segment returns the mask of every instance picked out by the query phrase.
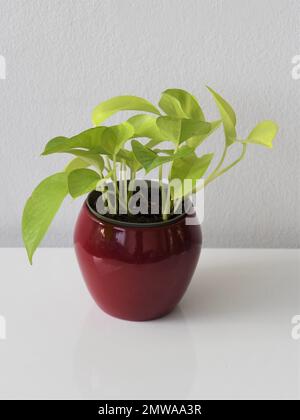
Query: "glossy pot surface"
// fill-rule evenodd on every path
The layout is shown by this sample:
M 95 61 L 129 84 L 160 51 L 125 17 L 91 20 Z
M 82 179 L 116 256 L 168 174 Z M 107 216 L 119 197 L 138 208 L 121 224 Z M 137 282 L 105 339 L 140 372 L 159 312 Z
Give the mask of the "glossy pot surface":
M 200 253 L 202 241 L 201 230 L 199 224 L 186 224 L 186 218 L 194 218 L 195 223 L 196 216 L 183 215 L 178 218 L 156 226 L 130 225 L 117 224 L 92 214 L 85 201 L 76 224 L 74 236 L 74 246 L 81 270 L 87 286 L 96 303 L 106 312 L 115 317 L 135 321 L 142 321 L 158 318 L 170 312 L 178 303 L 187 289 L 197 264 Z

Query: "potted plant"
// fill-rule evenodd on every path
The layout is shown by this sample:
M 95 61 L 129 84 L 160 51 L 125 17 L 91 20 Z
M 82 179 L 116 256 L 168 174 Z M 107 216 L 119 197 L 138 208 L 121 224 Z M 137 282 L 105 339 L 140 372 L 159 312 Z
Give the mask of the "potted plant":
M 42 154 L 66 153 L 74 157 L 65 169 L 46 178 L 35 189 L 25 205 L 22 222 L 23 238 L 30 262 L 37 247 L 43 238 L 55 214 L 68 194 L 75 198 L 88 193 L 75 228 L 74 241 L 77 258 L 89 291 L 99 306 L 110 315 L 129 320 L 146 320 L 160 317 L 171 311 L 181 299 L 191 279 L 199 258 L 202 241 L 201 230 L 194 210 L 188 198 L 226 172 L 243 159 L 249 143 L 270 147 L 278 129 L 276 124 L 269 120 L 259 122 L 246 138 L 240 139 L 236 132 L 236 115 L 229 103 L 212 89 L 208 88 L 217 106 L 220 116 L 219 120 L 208 122 L 199 104 L 193 95 L 181 89 L 168 89 L 162 93 L 158 108 L 143 98 L 132 96 L 115 97 L 103 102 L 94 109 L 92 115 L 93 127 L 71 137 L 56 137 L 48 142 Z M 213 153 L 201 154 L 201 144 L 222 125 L 224 133 L 224 149 L 220 160 L 213 165 Z M 135 115 L 117 125 L 104 126 L 103 122 L 118 111 L 138 111 Z M 225 165 L 228 150 L 234 147 L 241 147 L 239 158 Z M 142 186 L 138 185 L 152 169 L 159 173 L 157 182 L 146 181 Z M 163 180 L 163 165 L 168 171 L 168 176 Z M 187 189 L 181 187 L 189 181 Z M 204 183 L 197 182 L 205 176 Z

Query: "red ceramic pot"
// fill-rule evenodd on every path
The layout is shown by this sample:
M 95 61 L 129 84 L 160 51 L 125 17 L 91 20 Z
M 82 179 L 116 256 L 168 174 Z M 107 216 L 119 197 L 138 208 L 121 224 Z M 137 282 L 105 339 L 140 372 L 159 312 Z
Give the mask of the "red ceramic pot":
M 74 238 L 75 249 L 81 270 L 87 286 L 96 303 L 107 313 L 115 317 L 133 321 L 143 321 L 158 318 L 167 314 L 178 304 L 185 292 L 191 280 L 199 258 L 202 241 L 201 230 L 199 224 L 187 224 L 186 219 L 192 217 L 196 223 L 196 215 L 188 216 L 184 214 L 166 222 L 147 224 L 137 224 L 118 222 L 100 215 L 93 211 L 89 203 L 89 196 L 82 208 L 76 224 Z

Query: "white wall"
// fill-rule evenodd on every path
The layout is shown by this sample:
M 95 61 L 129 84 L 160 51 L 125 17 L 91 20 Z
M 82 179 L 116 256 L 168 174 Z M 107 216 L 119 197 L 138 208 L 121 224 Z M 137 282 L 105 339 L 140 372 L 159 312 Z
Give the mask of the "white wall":
M 223 94 L 237 110 L 239 131 L 243 137 L 259 120 L 268 118 L 276 120 L 280 126 L 280 132 L 272 151 L 253 146 L 249 150 L 246 160 L 207 189 L 204 228 L 205 246 L 248 247 L 298 247 L 300 234 L 299 211 L 299 103 L 300 81 L 292 78 L 292 57 L 300 53 L 299 38 L 300 1 L 296 0 L 99 0 L 0 0 L 0 53 L 6 60 L 6 80 L 0 80 L 0 105 L 1 109 L 0 138 L 1 203 L 0 210 L 0 246 L 21 246 L 20 224 L 22 209 L 25 201 L 39 180 L 63 167 L 66 157 L 38 157 L 45 142 L 56 135 L 70 135 L 88 127 L 93 106 L 111 96 L 128 93 L 146 97 L 156 103 L 161 91 L 169 87 L 181 87 L 194 93 L 212 118 L 218 116 L 204 87 L 207 83 Z M 68 199 L 43 244 L 53 246 L 70 246 L 72 239 L 72 227 L 81 202 L 74 204 Z M 221 153 L 221 132 L 212 143 Z

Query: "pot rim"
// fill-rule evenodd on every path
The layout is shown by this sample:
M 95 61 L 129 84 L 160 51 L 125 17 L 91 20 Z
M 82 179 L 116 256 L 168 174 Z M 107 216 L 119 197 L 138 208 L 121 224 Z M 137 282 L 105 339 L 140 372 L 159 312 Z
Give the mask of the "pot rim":
M 147 228 L 164 227 L 175 223 L 187 217 L 191 217 L 196 214 L 189 215 L 185 212 L 176 216 L 171 219 L 164 221 L 149 223 L 151 222 L 142 223 L 136 222 L 127 222 L 119 220 L 113 219 L 109 217 L 102 215 L 93 209 L 89 201 L 91 194 L 95 192 L 95 190 L 89 193 L 85 201 L 85 204 L 89 212 L 94 216 L 100 221 L 116 226 L 124 227 L 141 228 Z

